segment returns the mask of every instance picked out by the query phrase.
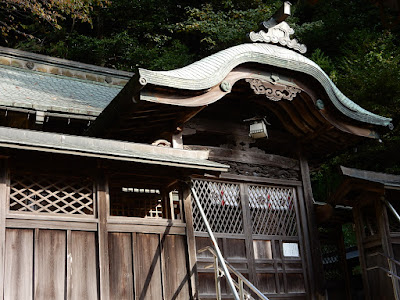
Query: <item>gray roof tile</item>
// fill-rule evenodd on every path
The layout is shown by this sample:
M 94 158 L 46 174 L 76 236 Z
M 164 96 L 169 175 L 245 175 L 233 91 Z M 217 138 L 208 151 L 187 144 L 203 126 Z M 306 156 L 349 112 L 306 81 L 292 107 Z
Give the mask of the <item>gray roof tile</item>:
M 64 76 L 48 74 L 5 66 L 0 66 L 0 105 L 24 108 L 30 108 L 38 110 L 49 111 L 97 116 L 111 101 L 120 91 L 122 87 L 113 85 L 109 85 L 90 81 L 72 78 Z

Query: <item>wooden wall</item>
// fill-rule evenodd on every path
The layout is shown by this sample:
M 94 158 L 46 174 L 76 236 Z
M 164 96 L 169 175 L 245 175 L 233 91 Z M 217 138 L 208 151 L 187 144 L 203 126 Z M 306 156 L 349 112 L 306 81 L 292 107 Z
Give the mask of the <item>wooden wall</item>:
M 115 217 L 109 215 L 109 198 L 107 177 L 103 175 L 91 178 L 93 182 L 93 205 L 87 195 L 80 197 L 81 191 L 72 184 L 57 191 L 53 187 L 49 188 L 52 178 L 50 173 L 49 186 L 43 189 L 44 181 L 37 185 L 27 183 L 23 188 L 19 184 L 13 184 L 13 168 L 10 173 L 5 161 L 0 161 L 0 239 L 0 284 L 1 288 L 0 299 L 14 300 L 37 299 L 69 299 L 84 300 L 101 299 L 112 300 L 139 299 L 154 300 L 189 299 L 192 291 L 188 269 L 188 257 L 186 231 L 186 224 L 180 220 L 173 221 L 164 219 L 152 220 L 139 218 Z M 85 209 L 78 210 L 68 209 L 72 195 L 75 206 L 82 205 L 83 198 L 86 202 Z M 47 207 L 51 213 L 42 207 Z M 59 180 L 58 186 L 62 185 Z

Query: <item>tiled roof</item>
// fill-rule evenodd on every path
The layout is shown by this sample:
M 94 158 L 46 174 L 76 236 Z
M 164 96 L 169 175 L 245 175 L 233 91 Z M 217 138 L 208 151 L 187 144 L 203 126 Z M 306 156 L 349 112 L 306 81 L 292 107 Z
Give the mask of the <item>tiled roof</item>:
M 114 98 L 120 91 L 123 87 L 85 80 L 77 79 L 64 76 L 48 74 L 6 66 L 0 66 L 0 105 L 11 107 L 26 108 L 38 110 L 65 113 L 97 116 Z
M 307 74 L 318 80 L 325 90 L 334 106 L 342 113 L 351 118 L 359 121 L 377 125 L 390 126 L 391 119 L 374 114 L 364 109 L 345 96 L 336 86 L 325 72 L 315 63 L 306 57 L 294 51 L 275 45 L 260 43 L 253 43 L 249 44 L 243 44 L 226 49 L 192 64 L 179 69 L 168 71 L 152 71 L 144 69 L 139 69 L 141 81 L 155 85 L 165 86 L 174 88 L 190 90 L 205 90 L 220 83 L 235 67 L 245 63 L 258 63 L 286 69 Z

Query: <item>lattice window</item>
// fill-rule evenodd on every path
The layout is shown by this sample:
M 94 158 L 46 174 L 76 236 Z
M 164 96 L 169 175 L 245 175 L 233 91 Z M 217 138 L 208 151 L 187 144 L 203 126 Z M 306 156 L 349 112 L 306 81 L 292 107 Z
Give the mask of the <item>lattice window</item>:
M 161 193 L 159 189 L 130 188 L 123 187 L 121 188 L 117 187 L 110 189 L 111 193 L 111 215 L 118 216 L 136 217 L 149 218 L 163 218 L 163 206 Z
M 252 222 L 252 234 L 271 235 L 297 236 L 296 214 L 294 204 L 294 197 L 295 197 L 293 188 L 265 186 L 248 186 L 250 211 Z
M 26 174 L 12 174 L 10 186 L 10 212 L 22 212 L 45 213 L 59 214 L 78 215 L 94 215 L 94 203 L 93 182 L 84 178 L 73 178 Z
M 241 234 L 243 233 L 242 210 L 240 198 L 240 190 L 239 185 L 235 184 L 218 182 L 214 182 L 203 180 L 193 180 L 193 186 L 196 193 L 199 198 L 213 232 L 218 233 L 228 233 Z M 200 232 L 206 232 L 205 226 L 198 209 L 194 201 L 192 201 L 193 205 L 194 230 Z

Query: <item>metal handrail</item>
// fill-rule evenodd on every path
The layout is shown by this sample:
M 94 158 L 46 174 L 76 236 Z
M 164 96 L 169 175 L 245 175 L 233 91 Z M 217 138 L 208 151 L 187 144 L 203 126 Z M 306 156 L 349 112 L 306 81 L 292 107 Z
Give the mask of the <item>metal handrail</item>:
M 210 238 L 214 247 L 215 253 L 219 263 L 221 264 L 224 274 L 225 274 L 228 285 L 230 288 L 232 293 L 235 300 L 241 300 L 244 298 L 240 298 L 232 279 L 227 266 L 220 250 L 218 246 L 217 241 L 213 233 L 210 225 L 208 221 L 206 216 L 199 199 L 195 190 L 192 186 L 191 190 L 197 206 L 199 210 L 201 216 L 205 225 Z
M 249 292 L 247 292 L 244 288 L 243 284 L 250 288 L 260 299 L 265 300 L 270 300 L 259 290 L 246 278 L 238 271 L 228 262 L 224 259 L 224 261 L 228 269 L 238 278 L 238 282 L 234 281 L 234 285 L 238 288 L 240 296 L 240 300 L 249 299 L 254 299 Z M 203 253 L 201 252 L 209 251 L 214 257 L 214 259 L 218 257 L 215 251 L 212 247 L 208 246 L 206 246 L 198 251 L 198 253 Z M 223 271 L 226 277 L 226 273 L 223 270 L 219 269 L 218 264 L 217 266 L 214 262 L 215 272 L 222 271 Z M 218 291 L 219 287 L 217 285 L 217 297 L 218 295 Z
M 380 252 L 375 252 L 370 254 L 367 256 L 371 256 L 370 257 L 379 255 L 391 261 L 397 265 L 400 266 L 400 262 L 395 259 L 384 254 Z
M 391 278 L 393 289 L 394 295 L 396 300 L 399 300 L 398 286 L 395 281 L 396 280 L 400 281 L 400 277 L 395 273 L 397 273 L 393 268 L 391 263 L 393 263 L 399 266 L 400 266 L 400 262 L 391 257 L 388 256 L 380 252 L 375 252 L 367 255 L 371 257 L 380 255 L 381 256 L 387 259 L 388 267 L 389 265 L 389 270 L 377 265 L 366 269 L 368 271 L 378 269 L 383 271 Z

